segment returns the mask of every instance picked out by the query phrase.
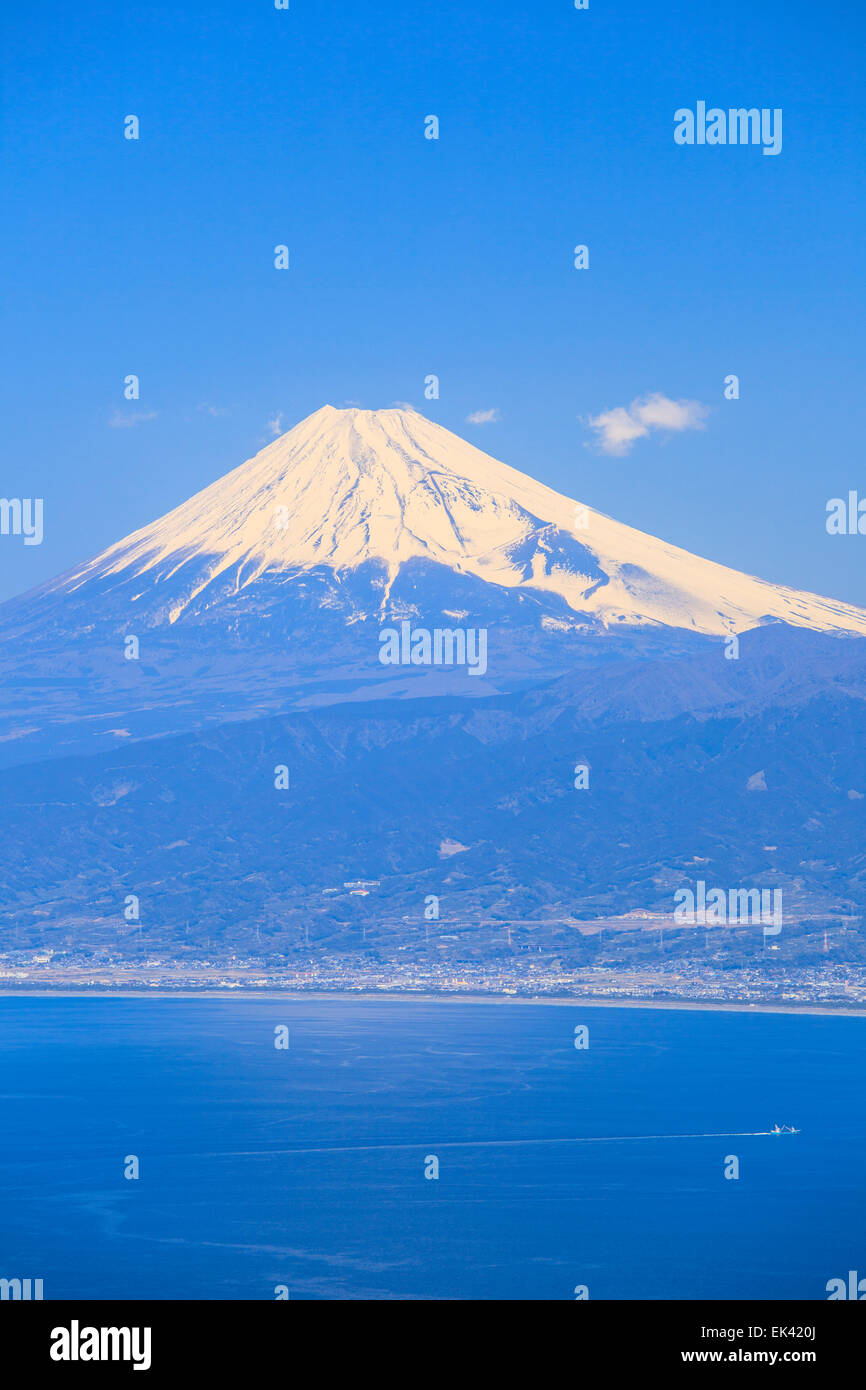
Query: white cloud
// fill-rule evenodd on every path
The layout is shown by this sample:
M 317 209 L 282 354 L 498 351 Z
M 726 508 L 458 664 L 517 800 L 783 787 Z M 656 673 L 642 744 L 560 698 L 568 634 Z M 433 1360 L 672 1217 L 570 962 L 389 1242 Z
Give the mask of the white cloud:
M 637 418 L 648 427 L 677 431 L 702 428 L 709 409 L 700 402 L 684 400 L 676 401 L 657 393 L 648 397 L 636 407 Z
M 588 424 L 597 433 L 600 451 L 610 455 L 622 456 L 628 453 L 636 440 L 647 436 L 651 430 L 660 430 L 669 433 L 702 428 L 710 408 L 697 401 L 683 400 L 675 401 L 659 393 L 652 393 L 644 397 L 635 399 L 629 407 L 619 406 L 588 419 Z
M 205 403 L 198 406 L 197 410 L 213 417 L 219 417 L 229 415 L 229 408 L 219 407 Z
M 589 417 L 588 425 L 599 433 L 599 446 L 603 452 L 614 455 L 624 455 L 629 451 L 634 441 L 648 433 L 648 427 L 633 417 L 625 407 L 618 407 L 594 417 Z
M 268 421 L 266 427 L 269 434 L 276 438 L 283 433 L 283 412 L 277 412 L 273 418 Z
M 157 418 L 157 412 L 127 412 L 116 410 L 108 423 L 110 428 L 133 428 L 142 423 Z
M 478 411 L 471 413 L 466 417 L 466 422 L 478 425 L 499 421 L 500 418 L 498 409 L 494 408 L 493 409 Z

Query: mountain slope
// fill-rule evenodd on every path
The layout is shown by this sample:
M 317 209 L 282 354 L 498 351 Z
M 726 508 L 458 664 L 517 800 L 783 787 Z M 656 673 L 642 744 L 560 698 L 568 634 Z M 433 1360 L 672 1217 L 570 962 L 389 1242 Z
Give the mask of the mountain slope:
M 701 720 L 677 711 L 651 721 L 619 707 L 609 719 L 552 698 L 540 705 L 535 693 L 499 695 L 488 701 L 393 701 L 280 716 L 116 748 L 110 753 L 0 770 L 0 827 L 5 851 L 0 873 L 0 922 L 22 946 L 129 954 L 276 954 L 277 961 L 306 960 L 321 950 L 355 956 L 411 950 L 418 959 L 438 953 L 442 932 L 462 959 L 512 955 L 500 923 L 516 922 L 515 950 L 582 956 L 578 919 L 641 910 L 657 914 L 656 926 L 672 923 L 675 890 L 700 878 L 712 884 L 785 888 L 785 957 L 800 958 L 804 925 L 817 918 L 862 919 L 866 904 L 866 863 L 863 851 L 866 810 L 866 650 L 850 643 L 859 654 L 857 697 L 838 689 L 779 703 L 753 701 L 747 719 L 725 714 Z M 713 943 L 723 965 L 766 950 L 760 932 L 723 933 Z M 846 946 L 850 959 L 866 960 L 866 938 L 860 925 Z M 129 893 L 140 898 L 142 928 L 123 920 Z M 704 933 L 679 937 L 707 966 Z M 428 893 L 441 898 L 441 920 L 429 925 L 424 911 Z M 291 768 L 290 788 L 276 791 L 272 772 L 279 763 Z M 591 769 L 588 788 L 574 789 L 575 760 Z M 755 635 L 773 645 L 772 630 Z
M 0 607 L 0 766 L 53 756 L 108 751 L 122 743 L 348 701 L 458 696 L 475 700 L 563 679 L 576 698 L 602 708 L 629 700 L 649 710 L 673 687 L 679 709 L 699 711 L 725 702 L 732 672 L 723 675 L 721 636 L 779 624 L 835 639 L 866 632 L 866 612 L 846 604 L 772 585 L 698 557 L 596 513 L 498 461 L 412 411 L 335 410 L 327 406 L 176 509 L 51 582 Z M 381 664 L 381 627 L 402 620 L 418 626 L 484 628 L 487 634 L 485 671 L 469 674 L 465 665 Z M 709 647 L 718 671 L 709 685 L 700 672 L 684 684 L 675 657 L 699 657 Z M 128 660 L 130 636 L 139 644 Z
M 698 557 L 595 512 L 498 461 L 411 410 L 337 410 L 327 405 L 186 503 L 36 592 L 44 599 L 116 595 L 150 627 L 203 616 L 243 595 L 252 605 L 262 593 L 267 609 L 280 600 L 279 587 L 311 575 L 329 577 L 321 601 L 356 618 L 394 613 L 393 584 L 405 565 L 418 560 L 514 593 L 532 593 L 543 614 L 591 628 L 666 626 L 707 634 L 739 632 L 773 619 L 817 630 L 866 633 L 866 613 L 850 605 L 771 584 Z M 367 565 L 370 574 L 360 588 L 339 582 Z
M 237 951 L 284 966 L 324 953 L 383 961 L 499 962 L 519 950 L 528 960 L 594 961 L 601 946 L 579 924 L 633 912 L 629 962 L 646 963 L 648 913 L 663 935 L 678 887 L 696 880 L 785 890 L 785 960 L 813 967 L 828 922 L 838 959 L 864 960 L 866 748 L 866 612 L 743 576 L 588 511 L 585 529 L 577 505 L 411 413 L 322 410 L 187 503 L 82 566 L 0 609 L 0 831 L 0 925 L 13 930 L 18 949 L 56 950 L 84 966 L 97 957 L 229 959 Z M 381 665 L 379 629 L 394 619 L 488 627 L 488 671 Z M 710 954 L 701 933 L 696 970 L 764 962 L 761 934 L 723 932 Z M 431 931 L 423 910 L 430 894 L 442 901 L 441 926 Z M 722 634 L 745 630 L 737 660 L 727 660 Z M 131 894 L 143 908 L 138 925 L 124 916 Z M 578 762 L 591 776 L 587 786 L 574 781 Z

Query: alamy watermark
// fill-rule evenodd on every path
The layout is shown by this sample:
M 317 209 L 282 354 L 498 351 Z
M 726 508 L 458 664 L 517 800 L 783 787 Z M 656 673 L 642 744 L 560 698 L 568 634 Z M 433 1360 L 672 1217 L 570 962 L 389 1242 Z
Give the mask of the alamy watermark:
M 409 620 L 403 620 L 399 629 L 393 627 L 381 629 L 379 636 L 379 662 L 384 665 L 402 665 L 467 666 L 469 675 L 484 675 L 487 669 L 487 628 L 481 628 L 413 628 Z
M 782 889 L 737 888 L 733 889 L 707 888 L 705 881 L 699 880 L 694 888 L 680 888 L 674 895 L 675 904 L 674 921 L 679 925 L 762 925 L 766 935 L 778 935 L 782 926 Z
M 763 145 L 763 155 L 778 155 L 782 149 L 782 108 L 737 108 L 725 109 L 714 107 L 708 109 L 705 101 L 698 101 L 694 112 L 689 108 L 679 108 L 674 114 L 674 142 L 680 145 L 747 145 Z
M 40 545 L 43 539 L 43 498 L 0 498 L 0 535 L 24 535 L 24 545 Z
M 58 1362 L 96 1361 L 131 1362 L 133 1371 L 148 1370 L 151 1366 L 152 1329 L 148 1327 L 82 1326 L 76 1318 L 67 1326 L 56 1326 L 51 1332 L 50 1358 Z
M 43 1278 L 1 1277 L 0 1282 L 0 1300 L 23 1301 L 41 1301 L 43 1297 Z
M 847 1279 L 843 1277 L 835 1277 L 828 1280 L 825 1286 L 829 1301 L 847 1300 L 860 1301 L 866 1300 L 866 1278 L 860 1278 L 856 1270 L 848 1270 Z
M 827 533 L 831 535 L 849 535 L 866 534 L 866 498 L 861 499 L 856 490 L 849 490 L 846 498 L 830 498 L 826 505 L 827 516 L 825 524 Z

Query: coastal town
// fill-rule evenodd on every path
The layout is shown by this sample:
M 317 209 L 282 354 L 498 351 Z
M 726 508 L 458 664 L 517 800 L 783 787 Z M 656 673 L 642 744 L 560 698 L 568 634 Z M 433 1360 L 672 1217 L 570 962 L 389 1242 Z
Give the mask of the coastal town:
M 326 955 L 277 968 L 256 957 L 205 958 L 185 961 L 157 954 L 134 960 L 70 950 L 59 956 L 47 951 L 11 951 L 0 952 L 0 991 L 8 994 L 38 992 L 158 992 L 173 993 L 270 992 L 329 994 L 515 998 L 527 1000 L 564 999 L 706 1005 L 773 1005 L 785 1008 L 831 1007 L 866 1011 L 866 967 L 835 963 L 777 967 L 715 968 L 691 959 L 619 966 L 596 965 L 567 970 L 558 962 L 520 959 L 460 963 L 459 967 L 414 958 L 388 962 L 369 961 L 346 955 Z

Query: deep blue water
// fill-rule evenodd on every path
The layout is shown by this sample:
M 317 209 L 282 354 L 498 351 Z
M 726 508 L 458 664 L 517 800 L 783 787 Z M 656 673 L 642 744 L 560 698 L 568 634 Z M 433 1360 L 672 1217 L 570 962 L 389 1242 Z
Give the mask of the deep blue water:
M 275 1285 L 288 1285 L 291 1298 L 573 1299 L 575 1285 L 587 1284 L 592 1298 L 826 1298 L 826 1280 L 866 1266 L 866 1107 L 862 1106 L 866 1021 L 859 1019 L 568 1007 L 343 1001 L 32 999 L 0 999 L 0 1276 L 44 1277 L 46 1297 L 273 1299 Z M 580 1144 L 548 1142 L 582 1136 L 685 1135 L 767 1130 L 776 1121 L 802 1127 L 796 1137 L 672 1138 Z M 292 1035 L 288 1052 L 274 1049 L 274 1027 L 286 1023 Z M 590 1026 L 590 1049 L 573 1048 L 575 1024 Z M 739 1180 L 722 1176 L 727 1154 L 740 1157 Z M 140 1180 L 123 1178 L 124 1158 L 140 1159 Z M 439 1180 L 424 1179 L 424 1159 L 439 1157 Z

